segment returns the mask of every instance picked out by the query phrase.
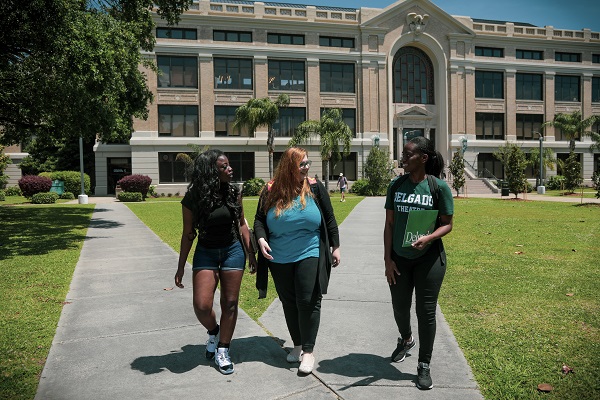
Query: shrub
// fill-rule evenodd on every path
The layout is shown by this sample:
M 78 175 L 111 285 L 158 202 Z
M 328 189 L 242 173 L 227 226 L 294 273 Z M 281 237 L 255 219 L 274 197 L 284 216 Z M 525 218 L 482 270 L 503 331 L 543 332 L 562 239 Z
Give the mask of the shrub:
M 559 190 L 564 189 L 565 177 L 561 175 L 557 175 L 555 176 L 551 176 L 546 183 L 547 188 L 550 190 Z
M 24 197 L 31 198 L 34 194 L 44 192 L 49 192 L 52 185 L 51 179 L 46 177 L 33 175 L 25 175 L 17 182 L 22 192 Z
M 533 186 L 531 183 L 527 182 L 526 183 L 526 192 L 529 193 L 533 192 L 534 187 Z
M 370 151 L 365 164 L 365 178 L 368 178 L 369 184 L 368 195 L 381 195 L 386 193 L 386 190 L 392 178 L 392 165 L 388 148 L 382 149 L 378 147 L 373 147 Z
M 116 184 L 120 185 L 121 189 L 126 192 L 137 192 L 142 194 L 142 199 L 146 198 L 152 181 L 150 177 L 144 175 L 138 174 L 132 174 L 134 175 L 129 175 L 122 178 Z
M 5 195 L 8 196 L 22 196 L 22 192 L 20 188 L 17 186 L 10 186 L 12 187 L 7 187 L 4 191 Z
M 121 191 L 117 196 L 118 200 L 122 202 L 139 202 L 143 201 L 142 193 L 138 192 L 131 192 Z
M 369 181 L 365 179 L 359 179 L 354 182 L 350 188 L 349 192 L 364 196 L 368 194 L 367 193 L 369 188 Z
M 149 188 L 147 195 L 155 198 L 160 196 L 156 193 L 156 187 L 155 185 L 151 185 Z
M 52 172 L 43 172 L 38 175 L 42 176 L 46 176 L 52 180 L 60 180 L 64 182 L 64 188 L 65 192 L 68 192 L 80 194 L 81 190 L 81 173 L 78 171 L 54 171 Z M 84 173 L 84 190 L 87 195 L 91 194 L 90 178 L 89 175 Z
M 72 200 L 76 198 L 75 197 L 73 193 L 69 192 L 64 192 L 62 193 L 64 194 L 60 195 L 60 199 L 68 200 Z
M 253 178 L 248 180 L 244 183 L 242 192 L 243 196 L 258 196 L 260 193 L 265 184 L 264 180 L 260 178 Z
M 54 204 L 59 197 L 57 193 L 53 192 L 39 192 L 41 193 L 37 193 L 32 196 L 31 201 L 34 204 Z
M 581 164 L 578 159 L 578 155 L 573 151 L 571 151 L 568 158 L 565 162 L 563 169 L 563 173 L 565 178 L 565 188 L 569 193 L 573 193 L 583 182 L 582 173 L 582 168 Z
M 597 191 L 595 195 L 596 198 L 600 198 L 600 171 L 595 171 L 592 177 L 592 181 L 594 189 Z
M 4 190 L 0 189 L 0 201 L 5 201 L 5 194 Z

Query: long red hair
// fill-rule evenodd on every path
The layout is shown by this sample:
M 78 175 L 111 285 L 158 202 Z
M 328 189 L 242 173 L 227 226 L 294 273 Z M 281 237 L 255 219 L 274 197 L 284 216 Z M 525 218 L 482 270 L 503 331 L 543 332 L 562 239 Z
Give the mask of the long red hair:
M 300 165 L 307 153 L 305 149 L 298 147 L 289 147 L 283 154 L 276 169 L 273 181 L 264 187 L 267 192 L 263 206 L 264 213 L 267 213 L 270 208 L 275 207 L 275 214 L 278 218 L 283 211 L 292 207 L 294 199 L 299 195 L 303 210 L 306 205 L 306 196 L 312 197 L 309 183 L 306 178 L 302 182 L 298 182 L 298 173 Z

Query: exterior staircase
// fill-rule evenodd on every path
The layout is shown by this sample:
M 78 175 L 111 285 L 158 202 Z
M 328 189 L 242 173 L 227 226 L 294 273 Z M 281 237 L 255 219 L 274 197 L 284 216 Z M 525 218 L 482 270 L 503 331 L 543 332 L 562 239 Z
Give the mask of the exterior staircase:
M 493 183 L 486 179 L 473 177 L 466 169 L 465 172 L 465 185 L 460 191 L 460 195 L 462 196 L 466 195 L 467 196 L 475 194 L 490 194 L 499 193 L 499 190 Z M 447 181 L 454 195 L 456 195 L 456 191 L 452 187 L 452 176 Z

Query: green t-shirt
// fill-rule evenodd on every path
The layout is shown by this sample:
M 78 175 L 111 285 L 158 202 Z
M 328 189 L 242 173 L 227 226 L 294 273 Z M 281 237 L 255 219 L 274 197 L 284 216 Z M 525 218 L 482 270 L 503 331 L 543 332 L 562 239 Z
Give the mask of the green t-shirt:
M 433 210 L 433 200 L 427 178 L 416 184 L 408 178 L 404 178 L 404 182 L 397 187 L 394 193 L 391 192 L 396 180 L 393 180 L 388 187 L 385 206 L 386 210 L 394 210 L 393 245 L 393 249 L 399 256 L 410 259 L 414 259 L 423 255 L 424 251 L 418 250 L 411 247 L 403 247 L 402 245 L 405 234 L 405 228 L 410 210 Z M 445 181 L 435 178 L 439 187 L 439 202 L 438 206 L 440 215 L 453 215 L 454 207 L 453 202 L 453 198 L 451 190 Z

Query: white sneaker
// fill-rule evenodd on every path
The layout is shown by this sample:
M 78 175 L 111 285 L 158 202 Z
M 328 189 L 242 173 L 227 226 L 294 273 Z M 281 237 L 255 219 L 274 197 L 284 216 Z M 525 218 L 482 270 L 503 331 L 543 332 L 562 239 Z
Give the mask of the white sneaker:
M 206 343 L 206 350 L 205 355 L 207 359 L 211 359 L 215 356 L 215 352 L 217 348 L 218 340 L 218 334 L 216 335 L 209 335 L 209 337 Z
M 230 359 L 229 354 L 229 348 L 218 348 L 215 357 L 215 363 L 221 373 L 226 375 L 234 373 L 234 366 Z
M 287 358 L 286 359 L 288 363 L 292 363 L 301 362 L 302 348 L 301 346 L 295 346 L 290 352 L 287 356 Z
M 304 374 L 308 374 L 312 373 L 314 367 L 315 359 L 313 353 L 304 353 L 302 356 L 302 360 L 298 371 Z

